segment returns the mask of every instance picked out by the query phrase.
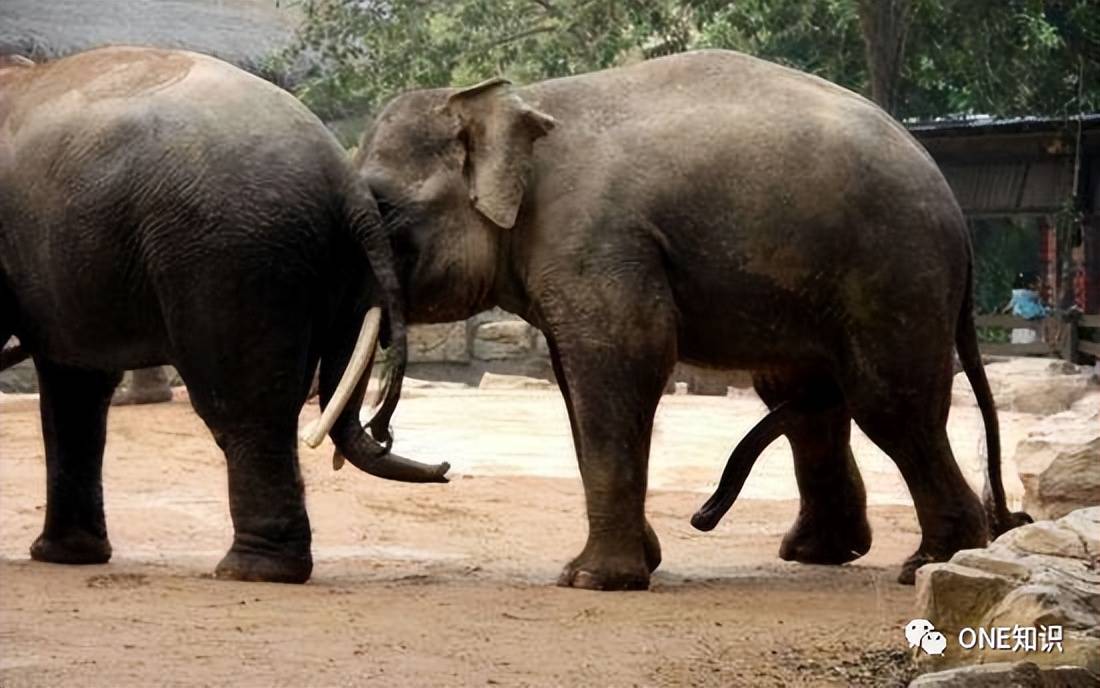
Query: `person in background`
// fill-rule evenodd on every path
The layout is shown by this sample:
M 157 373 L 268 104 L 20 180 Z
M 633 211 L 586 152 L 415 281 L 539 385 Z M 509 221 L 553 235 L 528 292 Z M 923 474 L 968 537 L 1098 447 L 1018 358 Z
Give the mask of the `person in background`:
M 1039 320 L 1048 316 L 1050 309 L 1041 302 L 1039 293 L 1041 282 L 1037 273 L 1019 273 L 1014 280 L 1011 299 L 1004 310 L 1017 317 L 1028 320 Z M 1011 335 L 1011 343 L 1032 343 L 1038 339 L 1037 331 L 1029 328 L 1013 328 Z

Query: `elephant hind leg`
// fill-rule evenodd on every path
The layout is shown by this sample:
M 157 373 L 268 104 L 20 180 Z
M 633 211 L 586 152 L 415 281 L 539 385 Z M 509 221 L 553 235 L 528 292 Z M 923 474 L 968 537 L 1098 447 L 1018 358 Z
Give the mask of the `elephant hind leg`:
M 297 452 L 297 429 L 298 411 L 308 378 L 304 355 L 292 355 L 289 350 L 278 355 L 275 351 L 249 359 L 226 356 L 216 363 L 206 356 L 194 357 L 188 351 L 179 358 L 179 369 L 187 385 L 194 408 L 210 430 L 226 458 L 230 512 L 235 536 L 230 549 L 215 569 L 215 576 L 222 579 L 292 583 L 304 583 L 312 573 L 311 534 Z M 282 385 L 271 383 L 285 375 Z
M 950 390 L 950 359 L 945 355 L 939 375 L 912 365 L 903 373 L 896 369 L 894 376 L 865 379 L 859 387 L 862 391 L 851 395 L 853 417 L 867 436 L 895 461 L 911 494 L 922 533 L 920 547 L 904 562 L 898 581 L 904 584 L 913 584 L 916 569 L 926 563 L 944 561 L 960 550 L 985 546 L 987 538 L 984 510 L 981 502 L 965 480 L 953 455 L 946 429 L 946 421 Z M 890 384 L 882 384 L 880 380 L 890 380 Z
M 209 384 L 210 377 L 198 374 L 185 363 L 180 368 L 196 411 L 210 430 L 226 458 L 230 513 L 234 529 L 234 542 L 215 570 L 216 578 L 269 582 L 304 583 L 312 573 L 311 534 L 297 452 L 297 415 L 292 396 L 284 392 L 284 403 L 264 399 L 250 395 L 229 396 L 219 384 Z M 278 366 L 271 368 L 253 362 L 246 374 L 249 380 L 278 375 Z M 234 384 L 231 373 L 224 371 L 213 376 Z M 293 368 L 293 361 L 284 361 L 285 366 Z
M 47 499 L 44 529 L 30 549 L 32 559 L 54 563 L 85 564 L 105 563 L 111 557 L 111 547 L 107 536 L 102 493 L 102 461 L 105 442 L 107 413 L 111 396 L 121 377 L 121 372 L 101 372 L 70 368 L 36 358 L 40 395 L 40 408 L 46 455 L 47 479 Z
M 828 375 L 760 373 L 753 376 L 754 389 L 771 409 L 785 401 L 797 400 L 806 411 L 786 431 L 792 450 L 796 478 L 800 494 L 800 506 L 797 518 L 782 540 L 778 556 L 785 560 L 811 564 L 843 564 L 864 555 L 870 548 L 872 535 L 866 514 L 866 493 L 850 447 L 851 418 L 839 386 Z
M 231 548 L 216 568 L 215 575 L 224 579 L 296 583 L 305 582 L 312 573 L 311 535 L 297 453 L 297 419 L 317 360 L 310 350 L 309 310 L 304 297 L 272 278 L 254 290 L 238 289 L 233 299 L 206 299 L 176 304 L 167 323 L 173 349 L 173 361 L 187 387 L 193 407 L 211 432 L 226 458 L 230 513 L 235 533 Z M 247 329 L 235 323 L 245 315 L 256 320 Z M 214 284 L 215 277 L 203 277 Z

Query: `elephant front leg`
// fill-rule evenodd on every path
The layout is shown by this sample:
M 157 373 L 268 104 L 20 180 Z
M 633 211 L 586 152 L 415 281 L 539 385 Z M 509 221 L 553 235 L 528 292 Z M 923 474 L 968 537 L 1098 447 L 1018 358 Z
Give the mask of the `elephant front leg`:
M 589 532 L 583 551 L 565 567 L 557 583 L 562 586 L 600 590 L 626 590 L 647 589 L 651 573 L 661 561 L 659 540 L 645 518 L 648 458 L 654 413 L 675 358 L 674 323 L 670 314 L 653 311 L 619 324 L 612 318 L 603 321 L 602 326 L 589 328 L 575 322 L 568 327 L 555 328 L 548 338 L 558 380 L 568 408 L 585 494 Z

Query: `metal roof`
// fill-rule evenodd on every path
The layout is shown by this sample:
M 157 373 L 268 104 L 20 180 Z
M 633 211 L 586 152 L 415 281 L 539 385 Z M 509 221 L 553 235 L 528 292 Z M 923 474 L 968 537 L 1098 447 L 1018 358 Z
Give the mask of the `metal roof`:
M 190 49 L 211 54 L 246 68 L 254 66 L 289 43 L 301 18 L 300 10 L 291 3 L 272 0 L 0 0 L 0 53 L 15 52 L 38 59 L 59 57 L 93 47 L 111 44 L 128 44 Z
M 984 115 L 962 118 L 948 118 L 910 122 L 904 122 L 908 129 L 921 137 L 931 136 L 969 135 L 1050 132 L 1062 130 L 1080 123 L 1083 128 L 1090 130 L 1100 128 L 1100 113 L 1086 113 L 1067 117 L 1026 116 L 1003 118 Z

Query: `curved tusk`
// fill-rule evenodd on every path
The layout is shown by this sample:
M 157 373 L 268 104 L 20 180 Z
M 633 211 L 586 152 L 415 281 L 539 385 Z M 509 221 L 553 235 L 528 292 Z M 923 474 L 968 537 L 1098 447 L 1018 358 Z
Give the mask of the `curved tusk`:
M 314 448 L 318 446 L 331 429 L 346 406 L 357 385 L 368 368 L 378 342 L 381 318 L 381 308 L 375 307 L 369 310 L 364 318 L 361 330 L 348 364 L 331 399 L 325 407 L 319 419 L 309 425 L 301 432 L 300 437 L 307 445 Z
M 366 418 L 367 422 L 376 415 L 384 402 L 386 391 L 386 363 L 376 358 L 373 364 L 373 372 L 378 374 L 379 386 L 372 391 L 369 381 L 364 397 L 364 407 L 368 411 L 360 413 L 360 419 Z

